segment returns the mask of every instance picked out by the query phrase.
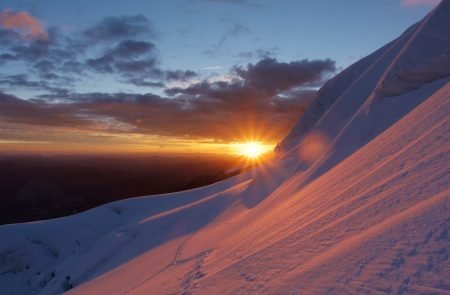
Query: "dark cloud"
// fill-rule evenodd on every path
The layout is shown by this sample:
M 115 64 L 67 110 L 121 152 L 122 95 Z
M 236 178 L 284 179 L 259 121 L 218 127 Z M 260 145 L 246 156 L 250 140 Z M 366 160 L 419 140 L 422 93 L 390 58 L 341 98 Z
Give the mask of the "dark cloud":
M 246 51 L 240 52 L 234 55 L 235 57 L 242 58 L 248 60 L 254 59 L 255 58 L 259 59 L 263 59 L 275 56 L 279 50 L 277 46 L 269 49 L 261 49 Z
M 151 42 L 131 40 L 126 40 L 121 42 L 107 54 L 117 58 L 136 58 L 153 52 L 157 47 Z
M 36 61 L 40 59 L 47 59 L 55 61 L 61 61 L 66 59 L 70 59 L 72 56 L 70 51 L 63 48 L 58 48 L 44 41 L 35 41 L 25 45 L 16 46 L 11 49 L 11 52 L 15 55 L 15 59 L 23 61 L 32 62 Z
M 260 59 L 271 57 L 275 56 L 279 50 L 279 48 L 277 47 L 273 47 L 269 49 L 257 49 L 255 52 L 255 56 Z
M 14 97 L 8 100 L 0 95 L 0 122 L 36 126 L 77 129 L 107 132 L 131 132 L 146 135 L 172 136 L 186 138 L 211 138 L 217 140 L 241 140 L 246 137 L 264 138 L 266 140 L 278 140 L 282 134 L 286 133 L 305 108 L 314 95 L 315 91 L 304 91 L 290 97 L 277 97 L 258 99 L 244 96 L 249 93 L 241 92 L 241 96 L 234 99 L 225 95 L 220 99 L 201 97 L 197 98 L 182 96 L 171 98 L 161 97 L 153 94 L 97 93 L 59 95 L 56 103 L 52 98 L 30 101 L 21 100 Z M 122 128 L 127 125 L 127 129 Z
M 21 35 L 13 30 L 5 29 L 0 28 L 0 47 L 17 42 L 17 41 L 21 40 Z
M 58 28 L 52 27 L 47 31 L 48 39 L 27 40 L 25 43 L 21 38 L 16 40 L 11 38 L 0 43 L 0 49 L 8 52 L 14 56 L 16 60 L 25 61 L 29 62 L 30 61 L 34 62 L 43 58 L 54 60 L 60 60 L 70 58 L 77 52 L 67 47 L 65 43 Z
M 226 128 L 236 129 L 240 126 L 247 126 L 243 129 L 268 130 L 274 131 L 271 140 L 285 133 L 308 104 L 316 92 L 309 87 L 323 81 L 336 70 L 334 62 L 328 59 L 324 60 L 305 60 L 287 63 L 283 63 L 271 58 L 265 58 L 254 64 L 250 64 L 245 67 L 234 67 L 236 78 L 230 81 L 217 81 L 213 82 L 203 81 L 192 85 L 186 88 L 174 88 L 166 89 L 167 94 L 174 97 L 174 101 L 184 101 L 184 114 L 192 115 L 202 123 L 190 122 L 194 126 L 191 132 L 214 137 L 213 131 L 207 132 L 209 130 L 215 130 L 225 138 Z M 203 129 L 198 125 L 208 124 L 207 128 Z
M 41 60 L 33 64 L 33 68 L 34 68 L 41 72 L 45 72 L 47 73 L 55 70 L 55 66 L 54 65 L 51 61 L 47 60 Z
M 119 43 L 114 47 L 108 50 L 100 57 L 87 59 L 86 63 L 89 68 L 100 73 L 113 73 L 118 72 L 119 74 L 127 76 L 135 74 L 139 74 L 146 75 L 150 72 L 154 71 L 157 65 L 157 61 L 154 54 L 155 46 L 152 42 L 130 40 L 126 40 Z
M 82 74 L 84 69 L 84 65 L 80 62 L 73 60 L 67 60 L 69 61 L 64 61 L 61 66 L 60 69 L 62 73 L 74 73 L 80 75 Z
M 83 32 L 83 34 L 87 39 L 93 43 L 96 43 L 108 41 L 119 41 L 117 40 L 144 35 L 151 36 L 155 35 L 150 22 L 144 15 L 134 15 L 132 16 L 118 16 L 120 17 L 113 16 L 107 17 L 97 23 Z
M 0 66 L 1 66 L 6 63 L 11 61 L 15 61 L 16 59 L 17 58 L 13 55 L 9 53 L 3 53 L 1 54 L 0 55 Z
M 14 122 L 24 124 L 28 122 L 36 125 L 69 126 L 75 128 L 79 126 L 91 130 L 102 130 L 102 132 L 120 132 L 125 131 L 148 135 L 172 136 L 194 138 L 210 138 L 218 140 L 241 140 L 245 137 L 253 137 L 276 140 L 288 131 L 316 94 L 316 91 L 309 88 L 310 83 L 315 83 L 330 74 L 334 69 L 334 63 L 328 60 L 316 61 L 301 61 L 289 63 L 282 63 L 272 59 L 264 59 L 257 63 L 234 69 L 237 78 L 230 81 L 202 81 L 185 88 L 171 88 L 166 90 L 169 98 L 153 94 L 111 93 L 61 93 L 40 96 L 40 100 L 28 102 L 15 98 L 14 105 L 24 105 L 24 113 L 20 114 L 20 107 L 15 108 L 16 112 L 0 111 L 0 121 Z M 8 108 L 11 106 L 4 103 L 2 107 Z M 274 78 L 277 74 L 285 79 Z M 55 116 L 46 112 L 60 114 Z M 28 118 L 15 120 L 24 117 Z
M 143 76 L 150 77 L 160 78 L 162 74 L 162 70 L 156 67 L 157 63 L 157 60 L 151 57 L 146 59 L 134 60 L 126 60 L 120 61 L 115 64 L 116 68 L 122 75 L 130 77 L 136 76 L 141 77 Z
M 285 90 L 299 85 L 318 82 L 322 80 L 325 74 L 334 72 L 336 69 L 335 62 L 329 59 L 323 60 L 312 60 L 312 61 L 305 59 L 300 61 L 296 61 L 288 63 L 279 62 L 273 58 L 264 58 L 254 65 L 250 64 L 245 68 L 239 67 L 235 68 L 236 73 L 244 80 L 247 86 L 271 93 Z
M 8 123 L 29 125 L 36 126 L 71 127 L 87 127 L 90 123 L 79 116 L 76 111 L 71 106 L 63 104 L 50 104 L 43 101 L 35 102 L 21 99 L 15 96 L 6 94 L 0 92 L 0 121 L 4 124 Z
M 203 95 L 215 98 L 219 98 L 230 95 L 230 93 L 236 97 L 255 94 L 260 97 L 269 97 L 281 92 L 295 87 L 304 86 L 322 81 L 328 74 L 333 73 L 336 69 L 335 62 L 329 59 L 321 60 L 304 60 L 287 63 L 279 62 L 275 59 L 271 58 L 265 58 L 254 64 L 249 64 L 245 67 L 235 67 L 234 71 L 240 79 L 229 82 L 215 82 L 211 83 L 204 81 L 186 88 L 177 88 L 167 89 L 166 93 L 170 95 L 182 94 L 195 95 Z
M 64 94 L 69 93 L 67 89 L 63 87 L 59 87 L 53 83 L 49 83 L 48 81 L 44 80 L 29 80 L 27 75 L 23 74 L 16 75 L 0 76 L 0 87 L 3 88 L 21 89 L 25 88 L 35 90 L 42 90 L 56 94 Z M 50 79 L 55 79 L 55 77 L 46 77 Z
M 29 89 L 56 92 L 62 92 L 61 86 L 49 85 L 54 84 L 66 85 L 63 87 L 68 87 L 73 78 L 67 75 L 68 72 L 63 71 L 62 65 L 76 59 L 77 54 L 71 48 L 66 46 L 58 29 L 50 28 L 47 33 L 48 39 L 42 40 L 41 39 L 24 41 L 12 40 L 0 44 L 0 67 L 8 66 L 9 69 L 3 72 L 10 73 L 12 73 L 8 76 L 3 76 L 0 84 L 6 85 L 10 88 L 15 88 L 19 89 L 25 87 Z M 21 73 L 13 69 L 21 69 Z M 10 68 L 13 71 L 9 72 Z
M 166 80 L 171 81 L 175 80 L 176 81 L 187 81 L 198 76 L 199 75 L 195 72 L 190 70 L 183 71 L 181 70 L 177 70 L 173 71 L 170 70 L 166 72 Z
M 32 64 L 32 69 L 36 72 L 37 76 L 44 81 L 48 81 L 61 84 L 67 86 L 75 80 L 64 75 L 58 74 L 63 71 L 60 69 L 58 64 L 53 61 L 45 59 L 42 59 Z
M 163 81 L 187 81 L 197 76 L 197 73 L 189 70 L 185 71 L 179 70 L 164 70 L 160 69 L 156 51 L 156 46 L 151 42 L 130 40 L 126 40 L 121 42 L 114 47 L 106 51 L 101 57 L 88 59 L 85 64 L 92 70 L 101 73 L 117 74 L 121 76 L 123 81 L 139 86 L 158 87 L 164 87 Z
M 86 61 L 86 65 L 92 70 L 101 73 L 117 74 L 121 76 L 123 81 L 139 86 L 162 87 L 164 81 L 174 81 L 172 80 L 186 81 L 198 75 L 194 71 L 170 70 L 164 70 L 160 69 L 156 51 L 156 46 L 151 42 L 131 40 L 124 40 L 112 48 L 107 50 L 101 57 L 95 58 L 91 58 Z
M 25 64 L 27 75 L 35 74 L 37 78 L 50 80 L 54 83 L 65 84 L 69 81 L 86 78 L 88 75 L 97 73 L 114 75 L 119 82 L 145 87 L 163 87 L 165 81 L 171 81 L 176 80 L 185 81 L 195 76 L 192 71 L 166 70 L 160 68 L 156 45 L 152 42 L 140 38 L 151 38 L 155 35 L 151 22 L 144 16 L 140 15 L 128 16 L 107 17 L 81 32 L 68 36 L 63 34 L 56 28 L 49 28 L 47 32 L 47 38 L 23 41 L 21 35 L 12 30 L 0 29 L 0 66 L 15 62 Z M 30 83 L 22 83 L 25 81 L 18 81 L 14 83 L 9 79 L 2 84 L 8 84 L 10 88 L 22 86 L 30 88 Z M 48 82 L 32 83 L 37 91 L 41 84 L 41 90 L 49 91 Z
M 98 93 L 72 94 L 64 96 L 64 103 L 53 104 L 58 111 L 70 112 L 69 116 L 85 120 L 81 126 L 95 130 L 98 126 L 98 122 L 107 119 L 130 127 L 133 132 L 148 135 L 173 136 L 191 138 L 212 138 L 218 140 L 240 140 L 243 134 L 250 130 L 265 130 L 263 137 L 269 140 L 277 140 L 281 134 L 286 133 L 296 119 L 303 111 L 310 100 L 315 95 L 315 91 L 304 91 L 291 97 L 274 97 L 255 100 L 255 97 L 246 97 L 247 93 L 241 92 L 241 97 L 233 98 L 225 95 L 220 99 L 204 97 L 199 98 L 180 96 L 169 98 L 152 94 Z M 46 116 L 41 111 L 33 114 L 27 113 L 27 116 L 34 116 L 33 124 L 38 124 L 41 117 Z M 119 132 L 116 128 L 117 124 L 100 127 L 102 131 Z M 58 126 L 59 122 L 55 118 L 53 125 Z M 37 104 L 48 106 L 46 102 Z M 48 124 L 48 120 L 44 120 L 42 124 Z M 39 109 L 45 109 L 41 105 Z M 2 117 L 0 111 L 0 122 Z M 10 120 L 14 120 L 11 115 Z
M 114 72 L 114 68 L 113 68 L 115 60 L 112 58 L 108 56 L 100 56 L 102 57 L 95 58 L 91 58 L 86 60 L 86 64 L 89 68 L 90 69 L 99 73 L 112 73 Z

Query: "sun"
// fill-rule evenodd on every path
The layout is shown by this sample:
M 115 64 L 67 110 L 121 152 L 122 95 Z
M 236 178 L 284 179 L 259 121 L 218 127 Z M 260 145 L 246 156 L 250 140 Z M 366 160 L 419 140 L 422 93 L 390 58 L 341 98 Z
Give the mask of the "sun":
M 250 159 L 256 159 L 268 151 L 268 148 L 264 145 L 258 142 L 255 142 L 251 141 L 253 142 L 248 142 L 237 144 L 236 147 L 238 153 Z

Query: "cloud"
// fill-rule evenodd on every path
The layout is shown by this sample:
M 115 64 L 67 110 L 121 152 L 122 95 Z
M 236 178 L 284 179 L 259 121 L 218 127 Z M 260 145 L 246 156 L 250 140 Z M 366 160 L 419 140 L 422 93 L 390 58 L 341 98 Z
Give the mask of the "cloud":
M 43 101 L 35 102 L 21 99 L 13 95 L 10 95 L 0 92 L 0 121 L 2 124 L 21 124 L 33 126 L 43 126 L 74 127 L 87 127 L 90 123 L 76 114 L 78 113 L 72 109 L 70 106 L 62 104 L 50 104 Z
M 172 88 L 166 89 L 166 93 L 173 96 L 179 94 L 198 96 L 205 96 L 213 98 L 221 98 L 229 95 L 231 99 L 239 99 L 240 95 L 247 96 L 254 94 L 261 97 L 273 96 L 283 91 L 302 86 L 310 85 L 321 82 L 327 74 L 333 73 L 336 69 L 335 62 L 329 59 L 321 60 L 304 60 L 287 63 L 279 62 L 273 58 L 265 58 L 254 64 L 249 64 L 245 67 L 236 67 L 232 70 L 236 78 L 228 82 L 224 81 L 220 81 L 210 82 L 205 80 L 185 88 Z
M 157 67 L 158 62 L 155 56 L 155 45 L 151 42 L 131 40 L 123 40 L 115 46 L 105 51 L 102 56 L 94 58 L 90 58 L 86 60 L 86 65 L 92 70 L 101 73 L 116 73 L 127 78 L 136 78 L 144 76 L 158 78 L 163 74 Z
M 305 59 L 300 61 L 296 61 L 288 63 L 279 62 L 273 58 L 265 58 L 254 64 L 248 64 L 246 68 L 239 67 L 235 68 L 235 72 L 244 80 L 247 86 L 271 93 L 275 93 L 281 91 L 301 85 L 314 83 L 322 80 L 324 74 L 336 71 L 335 62 L 329 59 L 321 60 L 312 60 L 312 61 Z
M 198 75 L 192 71 L 172 70 L 161 69 L 156 45 L 147 39 L 156 36 L 151 23 L 145 16 L 139 15 L 113 16 L 107 17 L 78 32 L 73 32 L 70 36 L 63 34 L 58 28 L 50 27 L 47 34 L 48 40 L 35 39 L 24 43 L 19 33 L 14 30 L 0 29 L 0 67 L 10 63 L 20 63 L 23 72 L 19 74 L 35 75 L 35 78 L 51 80 L 63 84 L 70 80 L 84 79 L 90 75 L 101 74 L 109 74 L 118 81 L 127 84 L 131 84 L 142 87 L 163 87 L 165 82 L 178 80 L 186 81 Z M 14 82 L 10 79 L 2 82 L 10 88 L 31 84 L 22 81 Z M 42 85 L 41 90 L 49 91 L 48 83 L 41 82 L 32 84 L 36 91 Z
M 151 53 L 155 50 L 156 46 L 151 42 L 143 41 L 130 40 L 126 40 L 119 43 L 116 47 L 111 50 L 108 54 L 120 58 L 136 58 L 146 54 Z
M 27 125 L 89 130 L 91 132 L 100 131 L 105 133 L 130 132 L 136 134 L 156 136 L 171 136 L 180 138 L 211 139 L 222 141 L 243 140 L 250 137 L 273 141 L 277 140 L 288 131 L 316 94 L 315 90 L 308 89 L 307 85 L 320 81 L 334 70 L 334 63 L 328 60 L 318 61 L 303 61 L 284 63 L 271 59 L 264 59 L 255 64 L 233 69 L 235 78 L 228 81 L 218 81 L 212 82 L 205 80 L 185 88 L 166 88 L 167 97 L 152 94 L 112 93 L 73 93 L 65 92 L 43 95 L 31 102 L 7 95 L 0 96 L 0 122 Z M 194 73 L 184 72 L 172 72 L 176 79 L 189 78 Z M 17 83 L 27 84 L 31 87 L 37 86 L 23 77 L 10 78 Z M 273 75 L 279 75 L 283 78 L 268 82 Z M 265 81 L 269 85 L 260 85 Z
M 218 81 L 210 82 L 205 80 L 185 88 L 177 87 L 166 89 L 166 93 L 183 103 L 185 112 L 191 111 L 196 115 L 194 119 L 209 126 L 204 130 L 197 125 L 193 129 L 204 135 L 213 136 L 216 131 L 223 137 L 226 133 L 224 128 L 239 129 L 239 126 L 246 126 L 242 129 L 269 130 L 276 128 L 278 131 L 269 136 L 272 140 L 280 134 L 284 134 L 293 123 L 294 117 L 298 117 L 314 95 L 316 91 L 308 90 L 310 85 L 322 82 L 328 75 L 336 70 L 334 61 L 328 60 L 318 60 L 310 61 L 306 60 L 288 63 L 283 63 L 271 58 L 265 58 L 257 63 L 248 65 L 244 68 L 238 67 L 234 68 L 235 78 L 228 81 Z M 277 126 L 273 128 L 273 122 L 277 122 Z M 208 118 L 203 123 L 202 118 Z M 209 135 L 206 129 L 211 130 Z
M 65 60 L 60 66 L 60 71 L 63 73 L 74 73 L 78 75 L 80 75 L 82 74 L 84 70 L 84 66 L 81 62 L 73 60 Z
M 0 66 L 1 66 L 6 63 L 12 61 L 13 61 L 17 58 L 15 56 L 9 53 L 4 53 L 0 54 Z
M 402 5 L 407 6 L 419 6 L 421 5 L 434 6 L 440 3 L 440 0 L 401 0 Z
M 196 72 L 189 70 L 184 71 L 180 70 L 178 70 L 172 71 L 170 70 L 166 72 L 166 80 L 171 81 L 187 81 L 198 76 L 198 75 Z
M 23 39 L 21 34 L 15 31 L 13 31 L 9 29 L 4 29 L 0 24 L 0 47 L 4 47 L 7 44 L 11 44 L 19 40 Z
M 27 12 L 23 11 L 4 10 L 0 12 L 0 27 L 7 30 L 12 30 L 20 33 L 23 37 L 27 39 L 44 40 L 48 40 L 49 38 L 48 34 L 44 28 L 41 22 L 36 18 L 32 16 Z
M 50 104 L 38 101 L 23 114 L 13 113 L 4 114 L 0 109 L 0 122 L 6 118 L 9 122 L 38 124 L 45 125 L 73 127 L 80 126 L 92 130 L 99 130 L 111 132 L 120 132 L 115 126 L 122 125 L 130 126 L 130 130 L 143 135 L 170 136 L 182 138 L 187 138 L 225 140 L 242 140 L 243 135 L 249 135 L 253 130 L 255 134 L 263 130 L 265 134 L 258 134 L 268 140 L 277 140 L 281 134 L 286 133 L 314 95 L 315 91 L 305 91 L 289 98 L 274 97 L 255 100 L 255 97 L 242 96 L 235 98 L 226 95 L 219 99 L 204 97 L 197 98 L 182 96 L 171 98 L 150 94 L 110 93 L 96 93 L 74 94 L 67 95 L 63 103 Z M 55 112 L 65 115 L 61 117 L 61 122 L 54 116 L 49 120 L 45 112 Z M 67 118 L 75 118 L 74 125 L 67 124 Z M 102 124 L 106 121 L 118 123 L 109 125 Z M 20 118 L 27 117 L 27 122 Z M 32 112 L 32 108 L 39 111 Z M 78 120 L 84 120 L 81 124 Z
M 236 54 L 234 56 L 238 58 L 250 59 L 257 58 L 262 59 L 275 56 L 277 53 L 279 49 L 278 47 L 273 47 L 269 49 L 260 49 L 249 51 L 243 51 Z
M 116 41 L 122 39 L 144 35 L 152 37 L 155 35 L 150 22 L 144 15 L 133 15 L 131 16 L 111 16 L 103 19 L 84 31 L 83 34 L 87 39 L 94 43 L 109 41 Z
M 6 35 L 2 34 L 2 30 L 0 30 L 0 42 L 0 51 L 9 56 L 8 60 L 12 62 L 25 62 L 25 66 L 30 65 L 42 59 L 50 60 L 56 62 L 56 61 L 60 62 L 64 60 L 75 58 L 78 52 L 66 44 L 61 44 L 59 39 L 63 39 L 60 35 L 59 29 L 51 28 L 48 31 L 48 40 L 28 40 L 28 42 L 24 42 L 14 37 L 10 34 Z
M 116 74 L 122 77 L 122 81 L 139 86 L 160 87 L 164 86 L 163 81 L 187 81 L 197 76 L 196 72 L 189 70 L 184 71 L 180 70 L 164 70 L 159 67 L 159 61 L 157 58 L 157 50 L 155 44 L 151 42 L 131 40 L 123 40 L 114 47 L 107 49 L 105 53 L 100 57 L 87 59 L 86 64 L 88 68 L 96 72 L 101 73 Z
M 59 77 L 51 76 L 46 76 L 44 80 L 30 80 L 27 75 L 23 74 L 18 74 L 15 75 L 0 76 L 0 85 L 2 88 L 19 89 L 43 90 L 44 91 L 60 95 L 68 93 L 68 90 L 64 87 L 57 86 L 53 84 L 59 84 L 54 82 L 50 84 L 49 80 L 57 79 Z M 67 84 L 71 82 L 65 79 L 65 87 Z M 48 75 L 54 75 L 53 73 Z

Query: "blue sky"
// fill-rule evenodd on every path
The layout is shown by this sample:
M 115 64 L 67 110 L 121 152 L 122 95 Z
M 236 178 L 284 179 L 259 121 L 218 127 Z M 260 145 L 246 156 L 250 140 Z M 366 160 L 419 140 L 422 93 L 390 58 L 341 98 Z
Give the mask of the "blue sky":
M 72 1 L 50 0 L 1 0 L 0 5 L 0 122 L 0 142 L 61 144 L 100 143 L 127 145 L 138 142 L 140 147 L 150 146 L 154 149 L 191 145 L 235 142 L 248 138 L 274 144 L 283 137 L 302 113 L 320 85 L 346 67 L 397 37 L 410 26 L 421 19 L 437 4 L 437 0 L 380 0 L 372 1 L 350 0 L 341 1 L 267 0 L 114 0 L 102 1 L 82 0 Z M 271 134 L 260 135 L 270 127 Z
M 345 67 L 356 60 L 368 54 L 400 34 L 409 26 L 423 17 L 431 9 L 433 5 L 405 5 L 396 0 L 381 0 L 371 1 L 349 0 L 342 1 L 318 0 L 313 1 L 293 0 L 216 1 L 200 0 L 165 0 L 161 1 L 135 0 L 126 1 L 120 0 L 97 1 L 85 0 L 71 1 L 49 0 L 3 0 L 0 4 L 0 9 L 27 10 L 48 25 L 60 26 L 69 32 L 80 29 L 105 17 L 113 15 L 128 15 L 143 14 L 150 19 L 157 34 L 156 41 L 165 68 L 201 70 L 210 67 L 221 67 L 223 73 L 234 65 L 256 61 L 257 57 L 242 57 L 243 53 L 261 50 L 271 51 L 276 58 L 283 61 L 288 61 L 306 58 L 329 58 L 336 60 L 338 67 Z M 205 54 L 206 50 L 218 50 L 214 55 Z M 241 31 L 229 32 L 240 25 Z M 221 39 L 226 39 L 220 47 L 219 44 Z

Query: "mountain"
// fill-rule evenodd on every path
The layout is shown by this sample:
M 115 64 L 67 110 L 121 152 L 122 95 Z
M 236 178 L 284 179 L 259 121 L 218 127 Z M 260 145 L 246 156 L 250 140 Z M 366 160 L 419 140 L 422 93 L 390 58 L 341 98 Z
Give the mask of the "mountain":
M 348 68 L 324 85 L 314 102 L 277 149 L 277 157 L 259 167 L 224 181 L 198 189 L 177 193 L 137 198 L 111 203 L 70 217 L 31 223 L 0 226 L 0 288 L 8 294 L 58 294 L 68 289 L 68 294 L 389 294 L 450 294 L 450 288 L 450 66 L 450 1 L 444 0 L 423 20 L 410 28 L 397 39 Z

